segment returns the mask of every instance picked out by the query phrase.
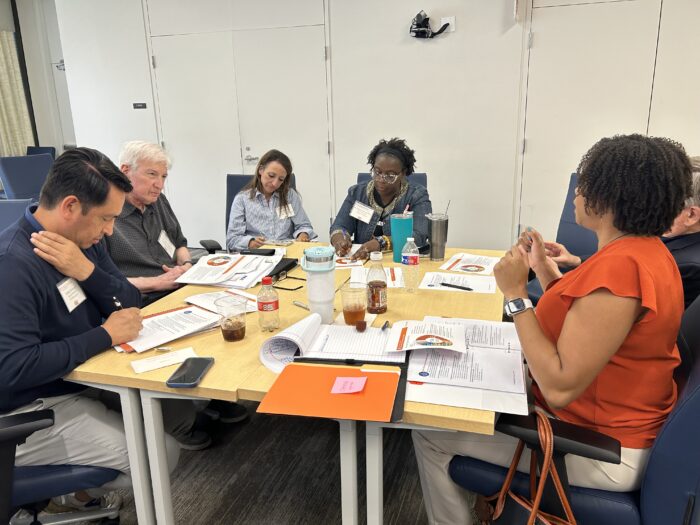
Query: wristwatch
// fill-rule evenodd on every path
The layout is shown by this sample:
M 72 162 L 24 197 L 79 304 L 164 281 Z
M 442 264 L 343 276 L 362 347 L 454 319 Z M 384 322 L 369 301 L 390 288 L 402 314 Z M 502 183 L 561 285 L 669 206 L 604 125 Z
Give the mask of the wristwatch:
M 520 313 L 524 312 L 525 310 L 534 308 L 532 301 L 528 299 L 524 298 L 516 298 L 506 302 L 504 309 L 506 315 L 511 318 Z

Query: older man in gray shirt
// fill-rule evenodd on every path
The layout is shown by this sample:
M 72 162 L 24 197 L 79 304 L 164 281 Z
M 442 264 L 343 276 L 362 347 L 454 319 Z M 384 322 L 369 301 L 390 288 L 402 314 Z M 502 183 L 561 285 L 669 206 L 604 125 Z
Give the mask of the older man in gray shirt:
M 167 155 L 159 145 L 145 142 L 133 141 L 125 144 L 120 155 L 119 163 L 121 171 L 130 179 L 134 189 L 128 196 L 121 213 L 116 221 L 113 235 L 108 242 L 108 248 L 112 259 L 129 280 L 142 293 L 144 306 L 179 287 L 175 280 L 191 266 L 190 253 L 186 246 L 187 241 L 183 234 L 179 223 L 166 197 L 162 193 L 171 163 Z
M 170 293 L 180 286 L 174 281 L 192 266 L 190 253 L 179 223 L 166 197 L 162 193 L 171 163 L 167 154 L 159 145 L 140 141 L 131 141 L 123 146 L 119 159 L 120 169 L 129 179 L 134 189 L 127 195 L 121 214 L 116 219 L 112 236 L 107 238 L 107 246 L 113 260 L 119 269 L 141 293 L 144 306 Z M 247 418 L 247 410 L 239 404 L 214 401 L 204 410 L 207 414 L 225 423 L 234 423 Z

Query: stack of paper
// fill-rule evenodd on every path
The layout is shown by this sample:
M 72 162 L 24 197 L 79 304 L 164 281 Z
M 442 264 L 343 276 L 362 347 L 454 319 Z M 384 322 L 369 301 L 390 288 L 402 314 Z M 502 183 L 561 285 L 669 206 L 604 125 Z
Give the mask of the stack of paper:
M 251 288 L 261 281 L 262 277 L 268 274 L 282 258 L 282 254 L 276 254 L 272 256 L 243 255 L 237 254 L 216 254 L 203 257 L 191 268 L 175 281 L 184 284 L 217 285 L 239 289 Z
M 453 319 L 426 317 L 425 321 L 439 322 L 463 327 L 465 353 L 460 353 L 438 349 L 413 350 L 409 361 L 408 376 L 409 384 L 406 395 L 407 400 L 519 414 L 528 414 L 525 374 L 520 343 L 513 324 L 469 319 Z
M 179 338 L 209 329 L 217 325 L 221 319 L 219 315 L 195 306 L 183 307 L 145 317 L 143 321 L 143 326 L 137 339 L 114 347 L 121 352 L 141 352 L 151 349 Z
M 234 296 L 238 296 L 246 299 L 246 313 L 257 312 L 257 297 L 252 294 L 238 290 L 236 291 L 224 290 L 217 292 L 212 292 L 199 294 L 187 297 L 185 300 L 187 303 L 192 304 L 213 312 L 218 313 L 215 303 L 219 298 Z
M 424 276 L 419 286 L 420 289 L 446 291 L 464 293 L 495 293 L 497 288 L 495 278 L 491 276 L 480 277 L 468 275 L 461 275 L 438 272 L 427 272 Z M 453 286 L 444 286 L 445 283 Z M 469 290 L 464 289 L 469 288 Z

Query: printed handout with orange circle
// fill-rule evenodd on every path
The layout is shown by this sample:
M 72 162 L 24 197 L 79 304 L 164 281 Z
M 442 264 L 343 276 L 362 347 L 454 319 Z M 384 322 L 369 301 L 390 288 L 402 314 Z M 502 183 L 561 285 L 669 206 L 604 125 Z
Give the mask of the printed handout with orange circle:
M 207 260 L 207 265 L 212 266 L 221 266 L 229 263 L 232 259 L 233 258 L 227 255 L 223 255 L 218 257 L 217 257 Z
M 486 268 L 483 266 L 475 264 L 467 264 L 459 267 L 459 270 L 462 271 L 472 273 L 477 273 L 484 272 Z
M 428 347 L 445 347 L 450 346 L 453 344 L 451 340 L 437 335 L 431 334 L 424 334 L 416 338 L 416 344 L 421 346 Z

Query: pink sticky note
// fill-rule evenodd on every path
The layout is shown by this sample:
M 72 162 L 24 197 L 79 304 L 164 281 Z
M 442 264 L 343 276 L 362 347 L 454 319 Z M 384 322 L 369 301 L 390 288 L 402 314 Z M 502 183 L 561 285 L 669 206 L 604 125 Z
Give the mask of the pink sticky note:
M 337 377 L 331 391 L 332 394 L 345 394 L 361 392 L 364 388 L 367 378 L 368 377 Z

